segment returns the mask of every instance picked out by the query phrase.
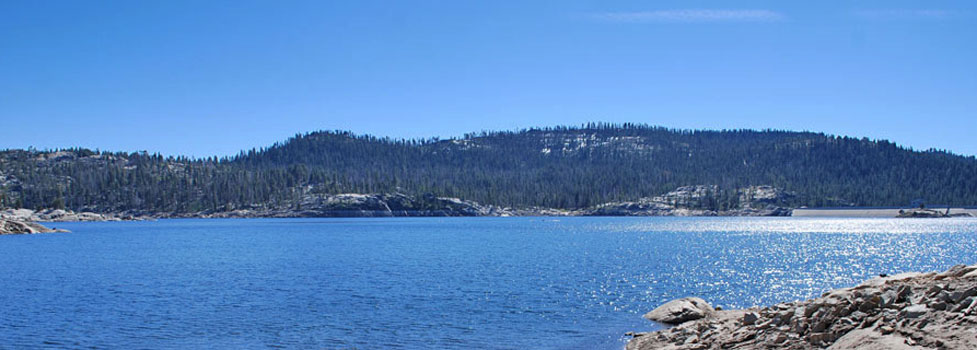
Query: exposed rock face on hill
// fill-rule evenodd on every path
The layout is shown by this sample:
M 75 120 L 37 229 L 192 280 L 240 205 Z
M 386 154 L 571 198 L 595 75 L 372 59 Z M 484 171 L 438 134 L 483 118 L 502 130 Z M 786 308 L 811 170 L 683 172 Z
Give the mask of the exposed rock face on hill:
M 39 233 L 62 232 L 68 232 L 65 230 L 58 230 L 49 228 L 33 222 L 16 220 L 0 219 L 0 235 L 5 234 L 30 234 Z
M 694 186 L 684 186 L 660 196 L 642 198 L 636 201 L 628 202 L 615 202 L 599 205 L 592 209 L 581 211 L 581 215 L 608 216 L 768 216 L 787 216 L 791 215 L 791 209 L 787 208 L 785 203 L 796 196 L 792 193 L 769 186 L 753 186 L 739 189 L 733 193 L 725 193 L 717 185 L 698 185 Z
M 398 193 L 392 194 L 341 194 L 335 195 L 323 194 L 305 195 L 297 205 L 286 207 L 276 207 L 258 206 L 227 211 L 209 211 L 176 216 L 181 217 L 229 218 L 238 217 L 433 217 L 456 216 L 507 216 L 514 215 L 511 209 L 488 206 L 455 198 L 429 196 L 415 197 Z
M 793 211 L 791 208 L 770 205 L 760 208 L 742 208 L 719 212 L 719 216 L 791 216 Z
M 777 206 L 782 205 L 786 202 L 796 197 L 796 194 L 776 187 L 764 185 L 743 188 L 739 190 L 739 202 L 748 207 L 765 207 L 770 205 Z
M 819 298 L 806 301 L 780 304 L 770 307 L 712 312 L 700 319 L 682 323 L 675 327 L 652 333 L 639 333 L 627 345 L 628 350 L 673 349 L 751 349 L 768 348 L 793 349 L 977 349 L 977 266 L 958 265 L 943 273 L 909 273 L 869 280 L 859 286 L 831 291 Z

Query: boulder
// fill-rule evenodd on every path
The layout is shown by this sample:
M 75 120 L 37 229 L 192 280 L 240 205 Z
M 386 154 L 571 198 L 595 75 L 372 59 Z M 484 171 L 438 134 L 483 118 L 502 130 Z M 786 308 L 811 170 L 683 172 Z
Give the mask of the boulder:
M 742 324 L 745 325 L 754 325 L 759 318 L 759 315 L 755 312 L 749 312 L 744 314 L 741 320 Z
M 926 305 L 915 304 L 905 308 L 901 311 L 901 315 L 906 318 L 910 319 L 919 317 L 926 314 L 929 310 Z
M 701 298 L 693 297 L 688 297 L 671 301 L 645 314 L 644 318 L 655 321 L 668 324 L 680 324 L 686 322 L 703 318 L 715 312 L 711 306 Z
M 906 344 L 905 338 L 895 335 L 889 330 L 881 330 L 877 332 L 870 329 L 859 329 L 847 333 L 827 349 L 852 349 L 875 350 L 919 349 L 917 348 Z

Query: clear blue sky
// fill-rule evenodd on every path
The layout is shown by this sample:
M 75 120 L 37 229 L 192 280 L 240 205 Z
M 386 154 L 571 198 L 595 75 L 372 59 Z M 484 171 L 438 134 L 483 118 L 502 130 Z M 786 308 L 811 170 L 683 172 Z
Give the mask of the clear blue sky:
M 0 2 L 0 148 L 47 148 L 80 146 L 105 150 L 146 150 L 171 155 L 226 155 L 283 140 L 296 133 L 324 129 L 340 129 L 391 137 L 461 136 L 464 132 L 585 123 L 589 121 L 634 122 L 682 128 L 779 128 L 888 139 L 918 149 L 941 148 L 968 155 L 977 154 L 977 1 L 493 1 L 7 1 Z

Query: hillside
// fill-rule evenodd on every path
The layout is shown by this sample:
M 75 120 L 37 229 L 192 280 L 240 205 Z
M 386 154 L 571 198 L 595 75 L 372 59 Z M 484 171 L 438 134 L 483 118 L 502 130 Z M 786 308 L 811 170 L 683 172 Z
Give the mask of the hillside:
M 640 201 L 689 185 L 710 185 L 709 199 L 695 205 L 718 211 L 741 207 L 742 189 L 764 184 L 793 195 L 782 206 L 903 205 L 919 197 L 935 204 L 970 205 L 977 203 L 977 159 L 940 151 L 913 151 L 888 142 L 804 132 L 739 130 L 727 131 L 687 131 L 628 124 L 618 125 L 593 124 L 580 127 L 565 127 L 471 134 L 459 139 L 396 140 L 338 132 L 315 132 L 296 136 L 284 142 L 221 159 L 191 159 L 139 153 L 114 153 L 75 149 L 55 151 L 11 150 L 0 152 L 0 207 L 55 208 L 101 212 L 137 211 L 155 213 L 185 213 L 261 207 L 299 207 L 311 197 L 345 193 L 403 194 L 420 198 L 459 198 L 487 205 L 518 208 L 539 207 L 566 209 L 590 208 L 613 202 Z

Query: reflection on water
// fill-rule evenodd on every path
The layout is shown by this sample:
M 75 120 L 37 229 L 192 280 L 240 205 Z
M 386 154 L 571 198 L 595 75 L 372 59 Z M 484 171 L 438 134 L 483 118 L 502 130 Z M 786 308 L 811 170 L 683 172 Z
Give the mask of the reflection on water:
M 654 329 L 639 315 L 670 299 L 694 294 L 728 309 L 815 297 L 827 289 L 850 285 L 879 274 L 916 270 L 942 270 L 959 263 L 977 264 L 977 220 L 764 218 L 430 218 L 426 219 L 336 219 L 168 220 L 149 222 L 57 224 L 75 233 L 0 237 L 0 267 L 5 271 L 0 286 L 0 347 L 251 348 L 552 349 L 619 349 L 625 331 Z

